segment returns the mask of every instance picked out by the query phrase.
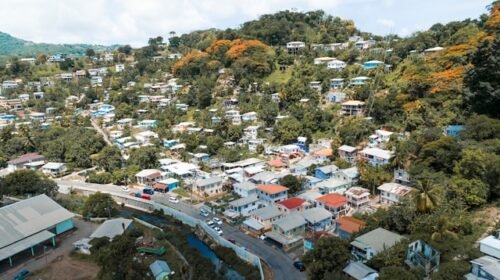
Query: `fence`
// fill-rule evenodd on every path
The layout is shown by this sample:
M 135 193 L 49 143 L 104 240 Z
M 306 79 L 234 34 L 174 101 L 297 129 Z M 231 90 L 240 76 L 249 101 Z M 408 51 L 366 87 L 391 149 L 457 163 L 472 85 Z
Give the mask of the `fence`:
M 195 218 L 175 209 L 162 205 L 158 203 L 154 203 L 157 210 L 162 210 L 164 214 L 169 215 L 182 222 L 192 227 L 200 226 L 207 234 L 211 236 L 213 240 L 221 246 L 226 247 L 233 249 L 238 256 L 239 257 L 244 260 L 255 266 L 259 269 L 261 280 L 264 280 L 264 274 L 260 258 L 237 245 L 232 243 L 218 235 L 216 231 L 201 220 Z

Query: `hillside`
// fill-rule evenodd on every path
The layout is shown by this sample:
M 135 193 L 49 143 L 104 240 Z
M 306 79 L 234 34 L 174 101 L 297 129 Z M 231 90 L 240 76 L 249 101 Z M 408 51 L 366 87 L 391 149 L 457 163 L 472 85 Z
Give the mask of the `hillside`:
M 58 44 L 36 43 L 14 37 L 6 33 L 0 32 L 0 57 L 17 56 L 35 56 L 42 53 L 50 54 L 63 53 L 77 55 L 84 54 L 86 49 L 89 48 L 100 51 L 108 50 L 116 48 L 116 46 L 108 46 L 85 44 Z

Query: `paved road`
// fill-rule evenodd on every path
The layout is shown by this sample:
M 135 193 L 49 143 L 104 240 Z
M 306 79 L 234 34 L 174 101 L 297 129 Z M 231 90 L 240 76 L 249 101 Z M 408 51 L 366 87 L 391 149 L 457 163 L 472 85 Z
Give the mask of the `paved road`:
M 282 250 L 272 247 L 269 243 L 247 235 L 240 231 L 237 227 L 227 224 L 223 224 L 221 227 L 224 233 L 223 236 L 228 239 L 234 239 L 237 245 L 245 247 L 250 252 L 258 256 L 262 259 L 269 265 L 273 272 L 273 279 L 280 280 L 293 280 L 306 279 L 306 276 L 304 272 L 300 272 L 293 267 L 293 261 L 289 255 L 285 254 Z M 155 195 L 154 200 L 160 203 L 181 211 L 193 217 L 200 219 L 205 218 L 199 215 L 199 208 L 183 202 L 175 203 L 168 201 L 168 195 L 160 195 Z M 210 218 L 214 216 L 211 214 Z
M 7 279 L 13 279 L 15 275 L 22 270 L 26 269 L 32 272 L 45 268 L 47 263 L 50 263 L 59 256 L 66 255 L 73 250 L 72 244 L 76 241 L 89 236 L 98 226 L 98 224 L 87 222 L 75 217 L 74 222 L 77 230 L 67 236 L 62 240 L 58 241 L 57 245 L 54 249 L 52 246 L 47 246 L 47 250 L 44 258 L 42 248 L 37 248 L 36 257 L 29 257 L 26 261 L 22 262 L 20 261 L 14 262 L 14 267 L 4 271 L 0 270 L 0 280 Z
M 225 238 L 234 239 L 238 245 L 243 246 L 250 252 L 258 256 L 268 264 L 272 270 L 274 275 L 273 279 L 280 280 L 299 280 L 307 278 L 304 272 L 300 272 L 293 267 L 293 261 L 290 256 L 286 254 L 281 250 L 273 247 L 268 243 L 256 238 L 247 235 L 242 232 L 235 226 L 224 224 L 222 228 Z M 106 185 L 87 183 L 78 181 L 60 180 L 56 180 L 59 186 L 59 192 L 68 193 L 71 187 L 77 188 L 80 187 L 87 189 L 93 189 L 97 191 L 108 191 L 106 192 L 125 194 L 121 190 L 120 186 L 110 184 Z M 169 195 L 158 193 L 152 197 L 155 201 L 181 211 L 197 219 L 206 219 L 199 214 L 199 208 L 202 204 L 194 206 L 182 201 L 178 203 L 173 203 L 168 200 Z

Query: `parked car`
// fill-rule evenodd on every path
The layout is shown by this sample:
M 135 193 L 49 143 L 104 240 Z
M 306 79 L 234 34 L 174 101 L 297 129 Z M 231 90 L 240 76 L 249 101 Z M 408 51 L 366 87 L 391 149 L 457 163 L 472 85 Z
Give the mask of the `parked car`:
M 22 280 L 26 279 L 30 272 L 29 271 L 25 269 L 26 270 L 23 270 L 17 274 L 14 278 L 14 280 Z
M 222 225 L 223 223 L 218 217 L 214 217 L 213 219 L 214 223 L 219 224 L 217 225 Z
M 266 240 L 267 237 L 265 235 L 261 235 L 258 237 L 262 240 Z
M 148 188 L 144 188 L 143 191 L 144 194 L 153 195 L 154 193 L 154 189 Z
M 219 236 L 223 235 L 223 231 L 220 229 L 218 230 L 217 231 L 217 232 Z
M 173 196 L 169 197 L 169 202 L 175 203 L 179 203 L 179 200 L 175 197 L 171 197 Z
M 200 215 L 205 216 L 203 217 L 208 217 L 209 215 L 209 214 L 206 210 L 202 209 L 200 211 Z
M 151 195 L 147 194 L 142 194 L 140 197 L 140 198 L 148 200 L 151 200 Z
M 125 192 L 129 192 L 130 190 L 127 186 L 123 186 L 122 185 L 121 190 Z
M 216 231 L 222 230 L 218 227 L 216 226 L 215 226 L 212 228 Z
M 228 239 L 228 241 L 234 244 L 236 244 L 236 241 L 233 239 Z
M 208 221 L 206 221 L 208 225 L 212 227 L 214 224 L 212 220 L 208 219 L 206 220 Z
M 304 263 L 301 261 L 295 261 L 293 264 L 295 268 L 302 272 L 303 270 L 304 272 L 306 268 L 305 267 Z

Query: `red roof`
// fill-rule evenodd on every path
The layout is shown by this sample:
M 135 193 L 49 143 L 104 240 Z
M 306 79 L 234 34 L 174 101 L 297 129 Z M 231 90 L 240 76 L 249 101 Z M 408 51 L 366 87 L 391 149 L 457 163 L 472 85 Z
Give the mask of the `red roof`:
M 353 233 L 357 232 L 365 226 L 366 226 L 366 222 L 360 220 L 352 217 L 341 217 L 336 220 L 336 223 L 340 224 L 340 229 L 345 232 L 349 233 Z
M 325 195 L 316 199 L 317 201 L 321 202 L 330 207 L 337 208 L 346 204 L 347 202 L 347 198 L 339 194 L 333 193 L 331 194 Z
M 158 189 L 165 189 L 167 188 L 166 184 L 157 182 L 153 184 L 153 188 Z
M 277 203 L 281 205 L 282 205 L 288 209 L 293 209 L 298 207 L 302 205 L 305 201 L 304 199 L 296 197 L 293 197 L 286 200 Z
M 156 173 L 152 173 L 146 176 L 146 178 L 150 179 L 154 179 L 161 176 L 161 173 L 159 172 L 154 172 Z
M 273 195 L 271 194 L 275 194 L 289 190 L 288 189 L 288 188 L 281 185 L 275 184 L 260 184 L 256 186 L 257 189 L 261 191 Z
M 286 165 L 279 159 L 272 159 L 274 160 L 269 160 L 267 163 L 268 165 L 279 168 L 283 167 Z

